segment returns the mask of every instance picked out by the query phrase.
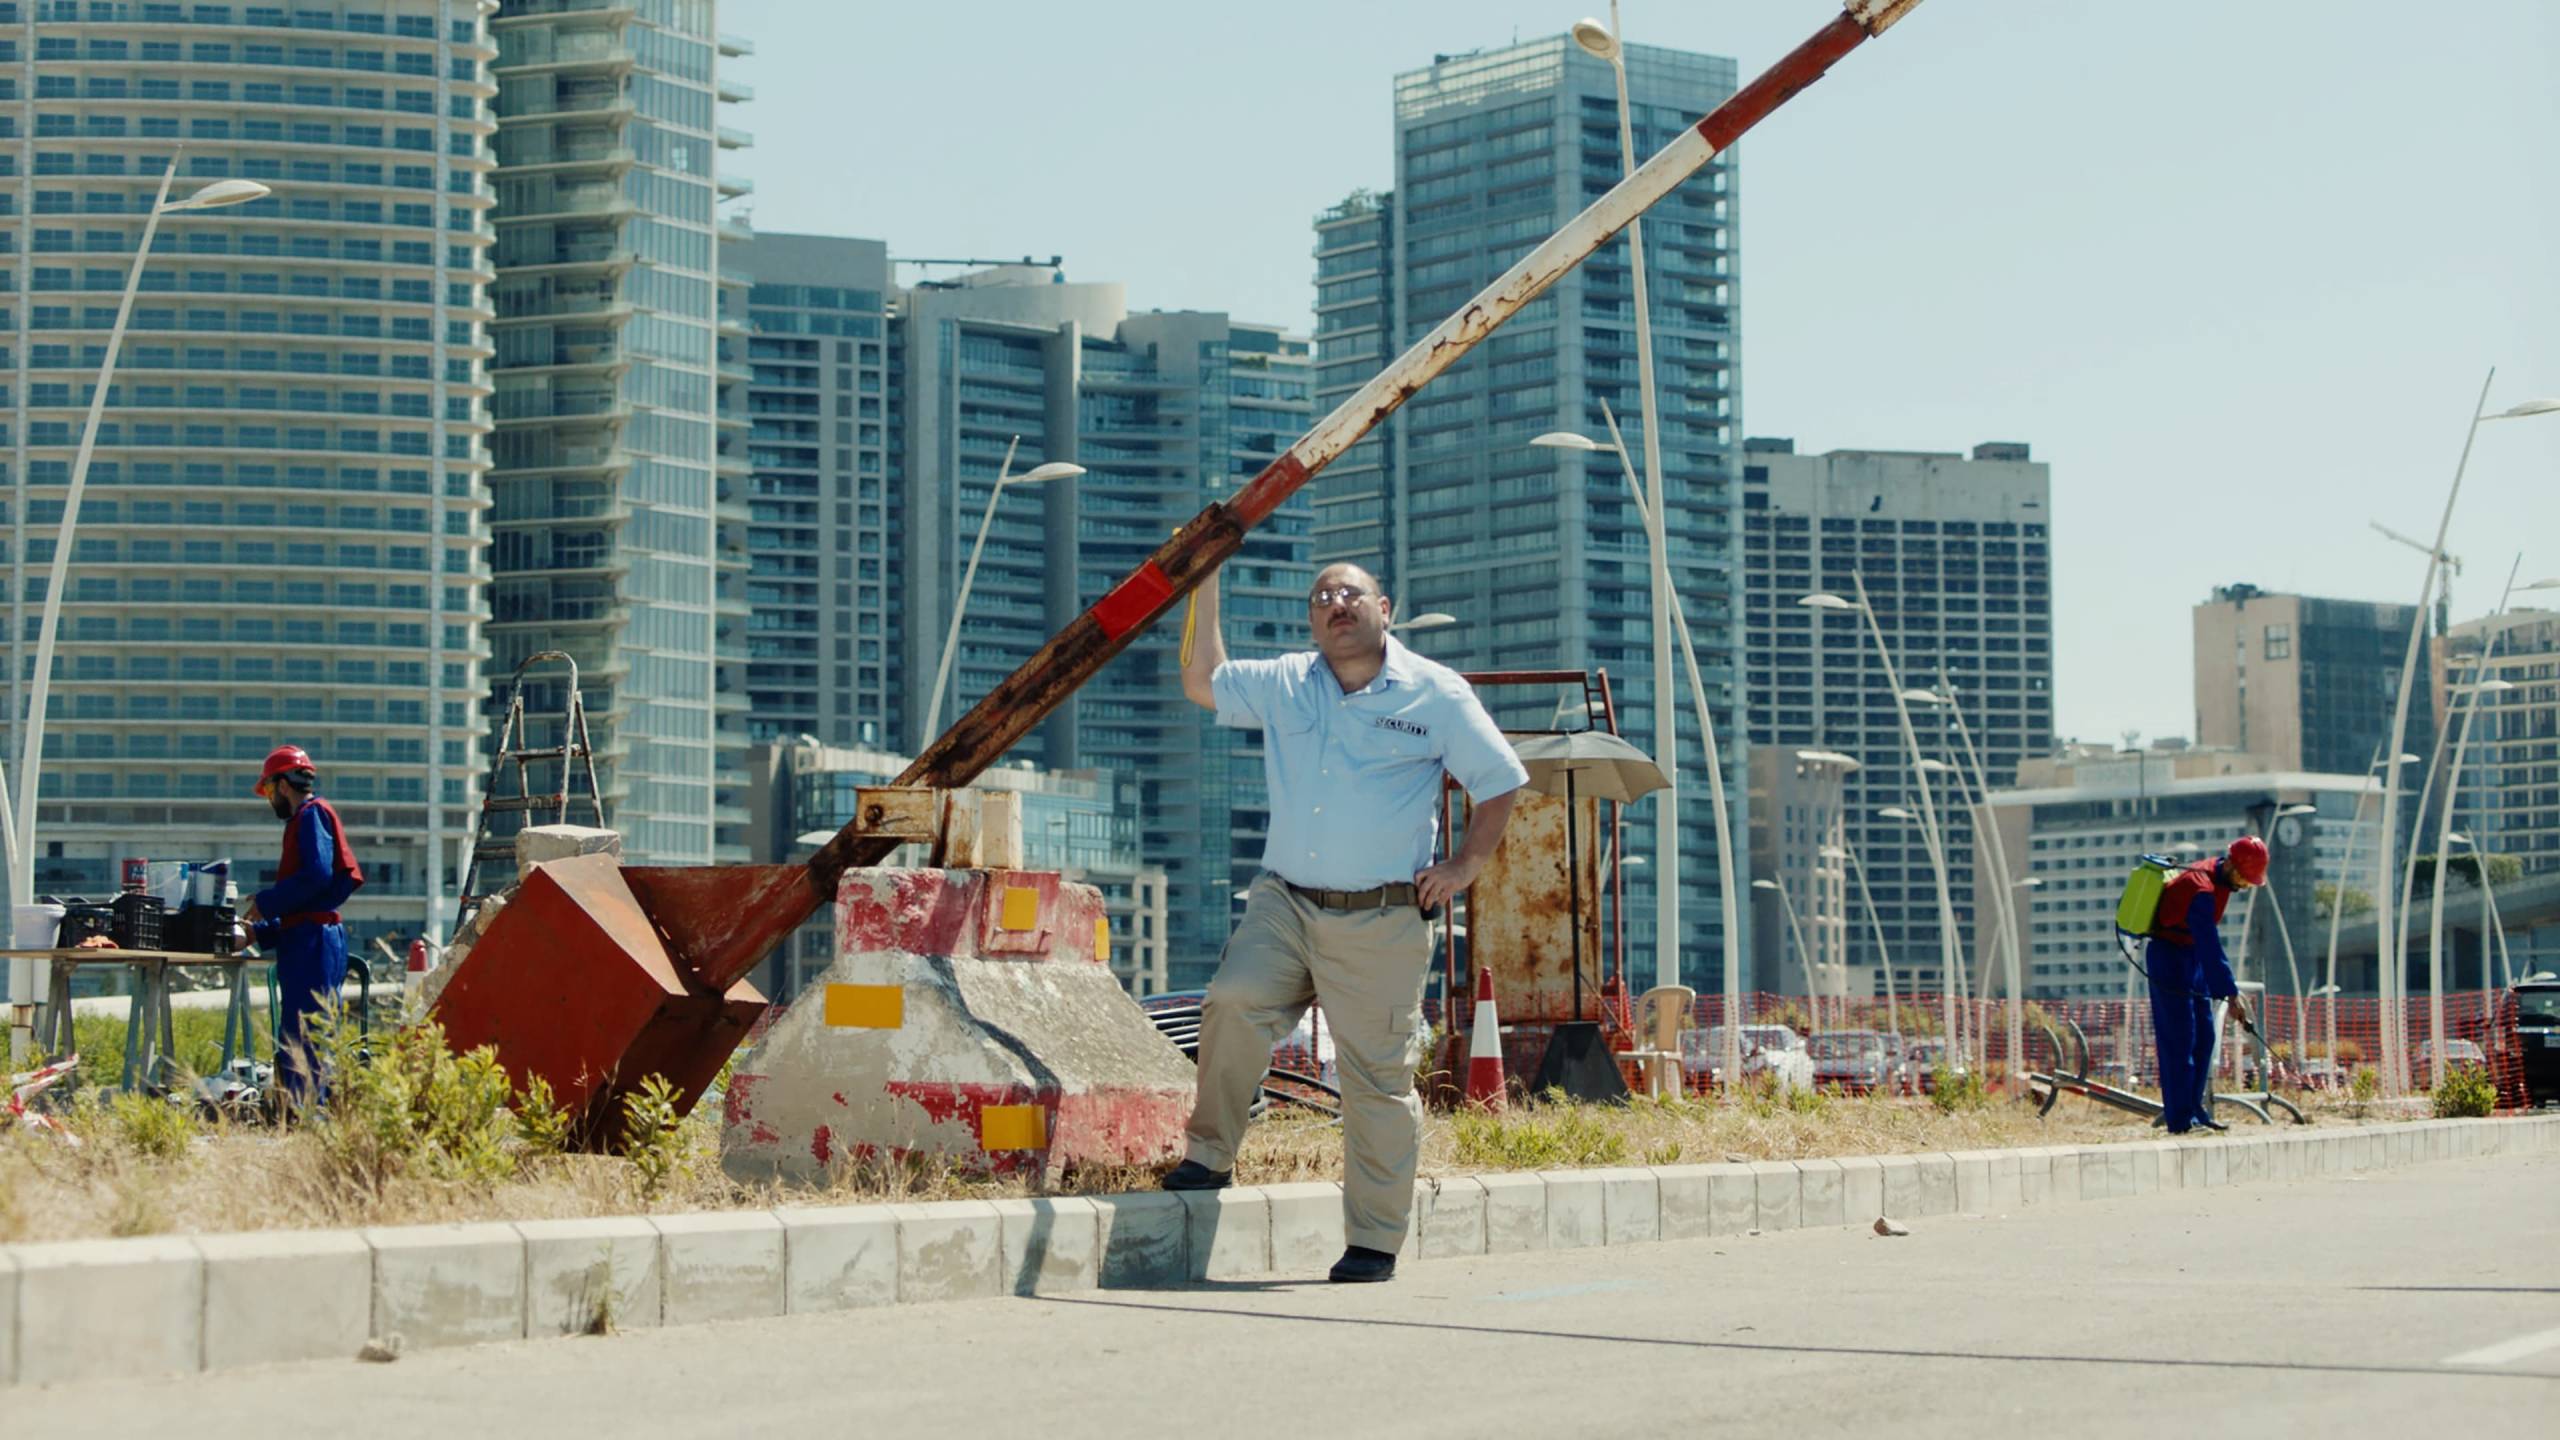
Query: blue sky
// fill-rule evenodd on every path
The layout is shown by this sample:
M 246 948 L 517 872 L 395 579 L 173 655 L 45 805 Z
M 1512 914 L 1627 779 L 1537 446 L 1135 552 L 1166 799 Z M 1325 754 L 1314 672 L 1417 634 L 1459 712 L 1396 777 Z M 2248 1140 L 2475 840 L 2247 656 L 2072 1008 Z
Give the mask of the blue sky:
M 1742 146 L 1743 427 L 1800 446 L 1957 450 L 1984 438 L 2027 440 L 2054 467 L 2058 731 L 2087 738 L 2192 731 L 2188 610 L 2218 582 L 2403 602 L 2416 599 L 2424 559 L 2371 533 L 2368 519 L 2431 534 L 2483 374 L 2499 367 L 2490 407 L 2560 392 L 2560 10 L 2534 0 L 2301 5 L 2212 0 L 1931 0 L 1762 125 Z M 1560 32 L 1597 0 L 1296 0 L 1286 5 L 1110 0 L 1081 4 L 725 0 L 721 25 L 760 47 L 737 71 L 759 94 L 731 118 L 757 135 L 736 166 L 755 178 L 758 227 L 884 237 L 898 256 L 1064 255 L 1070 279 L 1125 281 L 1138 308 L 1208 308 L 1306 328 L 1312 299 L 1309 218 L 1356 186 L 1391 184 L 1390 77 L 1446 53 Z M 2485 612 L 2521 546 L 2527 578 L 2560 574 L 2560 416 L 2483 428 L 2448 547 L 2466 561 L 2456 614 Z M 1629 40 L 1731 55 L 1752 75 L 1836 13 L 1826 0 L 1636 1 L 1624 16 Z

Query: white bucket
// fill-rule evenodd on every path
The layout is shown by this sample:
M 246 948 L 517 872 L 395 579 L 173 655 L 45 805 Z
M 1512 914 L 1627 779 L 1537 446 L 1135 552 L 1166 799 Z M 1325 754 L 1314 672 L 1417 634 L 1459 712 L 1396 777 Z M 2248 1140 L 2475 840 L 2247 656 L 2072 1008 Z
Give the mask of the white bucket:
M 14 906 L 12 947 L 20 949 L 40 949 L 55 947 L 65 909 L 61 904 L 39 904 Z

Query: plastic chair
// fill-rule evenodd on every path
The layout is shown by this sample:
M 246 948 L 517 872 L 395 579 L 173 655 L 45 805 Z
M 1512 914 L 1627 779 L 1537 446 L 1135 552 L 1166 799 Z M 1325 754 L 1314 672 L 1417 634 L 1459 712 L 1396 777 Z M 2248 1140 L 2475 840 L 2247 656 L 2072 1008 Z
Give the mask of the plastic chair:
M 1656 986 L 1638 998 L 1632 1030 L 1639 1047 L 1625 1053 L 1639 1062 L 1652 1098 L 1660 1099 L 1685 1090 L 1680 1035 L 1692 1012 L 1697 993 L 1687 986 Z

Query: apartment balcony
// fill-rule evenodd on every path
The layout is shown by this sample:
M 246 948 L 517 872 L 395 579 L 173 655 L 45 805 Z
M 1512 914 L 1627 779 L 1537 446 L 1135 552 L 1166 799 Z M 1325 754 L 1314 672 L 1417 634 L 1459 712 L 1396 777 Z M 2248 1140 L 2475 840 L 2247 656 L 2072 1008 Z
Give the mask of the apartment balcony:
M 754 144 L 752 132 L 740 128 L 722 125 L 714 128 L 718 146 L 723 149 L 738 149 L 749 148 Z

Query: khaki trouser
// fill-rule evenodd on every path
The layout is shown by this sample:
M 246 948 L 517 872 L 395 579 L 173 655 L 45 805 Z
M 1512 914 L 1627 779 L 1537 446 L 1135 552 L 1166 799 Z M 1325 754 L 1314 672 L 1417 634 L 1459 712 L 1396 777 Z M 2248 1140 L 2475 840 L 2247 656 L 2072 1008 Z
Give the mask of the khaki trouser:
M 1406 1236 L 1418 1159 L 1422 1106 L 1413 1091 L 1413 1074 L 1422 1058 L 1421 993 L 1431 951 L 1426 920 L 1416 906 L 1356 911 L 1323 910 L 1266 872 L 1251 885 L 1245 916 L 1230 940 L 1205 998 L 1200 1034 L 1197 1101 L 1188 1128 L 1188 1158 L 1216 1171 L 1229 1171 L 1248 1122 L 1248 1111 L 1278 1043 L 1316 1001 L 1334 1041 L 1343 1105 L 1345 1156 L 1344 1211 L 1347 1244 L 1394 1254 Z

